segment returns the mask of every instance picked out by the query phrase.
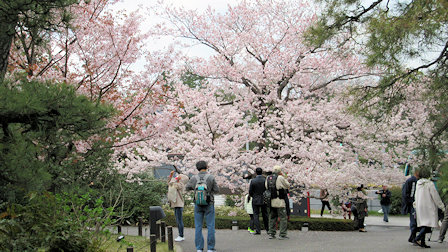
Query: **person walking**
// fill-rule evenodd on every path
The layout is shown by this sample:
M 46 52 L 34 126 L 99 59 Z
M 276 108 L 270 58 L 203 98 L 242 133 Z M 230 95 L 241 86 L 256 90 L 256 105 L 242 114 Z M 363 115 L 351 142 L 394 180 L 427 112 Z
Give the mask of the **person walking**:
M 254 218 L 252 204 L 252 198 L 248 195 L 250 194 L 246 194 L 244 200 L 244 208 L 246 212 L 250 217 L 250 220 L 248 230 L 249 233 L 254 234 L 256 233 L 254 229 L 255 229 L 254 224 Z
M 204 248 L 204 240 L 202 232 L 203 221 L 205 220 L 208 231 L 207 240 L 207 251 L 210 252 L 215 251 L 215 217 L 214 198 L 214 194 L 218 193 L 219 191 L 216 181 L 213 175 L 207 173 L 208 166 L 205 161 L 200 161 L 196 163 L 196 167 L 199 172 L 199 174 L 192 176 L 186 186 L 186 190 L 194 190 L 194 199 L 195 203 L 194 210 L 195 234 L 195 245 L 198 252 L 202 252 Z
M 268 216 L 267 207 L 263 199 L 263 194 L 266 189 L 265 184 L 265 178 L 262 174 L 263 170 L 259 167 L 255 169 L 256 177 L 250 181 L 249 191 L 249 195 L 252 199 L 252 204 L 254 220 L 255 231 L 255 235 L 260 235 L 261 233 L 260 220 L 259 222 L 260 210 L 262 215 L 264 227 L 267 232 L 269 228 L 269 221 Z
M 413 242 L 417 245 L 424 248 L 431 248 L 425 242 L 425 234 L 431 232 L 431 227 L 438 227 L 438 208 L 445 210 L 445 207 L 437 191 L 433 182 L 429 179 L 430 175 L 430 171 L 426 169 L 420 171 L 421 178 L 417 181 L 414 206 L 417 217 L 417 226 L 420 230 Z
M 448 228 L 448 204 L 446 204 L 446 208 L 444 213 L 444 217 L 442 221 L 442 225 L 439 233 L 439 237 L 438 242 L 441 243 L 443 242 Z
M 420 177 L 419 170 L 415 170 L 413 176 L 407 179 L 402 188 L 402 214 L 409 214 L 410 216 L 410 236 L 408 239 L 409 242 L 413 242 L 416 236 L 418 230 L 416 221 L 416 217 L 415 210 L 413 204 L 415 200 L 415 194 L 416 184 L 418 180 Z
M 289 188 L 290 184 L 282 174 L 282 168 L 279 166 L 274 166 L 273 174 L 267 177 L 265 184 L 266 190 L 271 190 L 271 204 L 269 216 L 269 227 L 268 234 L 270 235 L 269 239 L 276 239 L 276 229 L 274 228 L 277 218 L 280 218 L 280 231 L 279 240 L 288 239 L 287 234 L 287 220 L 285 198 L 286 192 Z
M 381 197 L 380 203 L 382 208 L 383 214 L 383 220 L 384 222 L 388 222 L 388 217 L 391 205 L 391 192 L 388 190 L 386 185 L 383 185 L 382 188 L 383 189 L 376 192 L 375 193 L 380 195 Z
M 327 189 L 325 188 L 320 190 L 320 197 L 322 204 L 321 213 L 320 215 L 322 218 L 325 206 L 327 206 L 330 212 L 332 210 L 330 206 L 329 199 L 329 194 Z
M 184 200 L 185 186 L 189 180 L 188 176 L 181 174 L 175 177 L 173 177 L 175 171 L 171 171 L 171 172 L 168 178 L 168 194 L 167 198 L 171 208 L 174 208 L 174 213 L 178 229 L 178 237 L 174 239 L 177 243 L 185 240 L 184 235 L 183 212 L 184 204 Z

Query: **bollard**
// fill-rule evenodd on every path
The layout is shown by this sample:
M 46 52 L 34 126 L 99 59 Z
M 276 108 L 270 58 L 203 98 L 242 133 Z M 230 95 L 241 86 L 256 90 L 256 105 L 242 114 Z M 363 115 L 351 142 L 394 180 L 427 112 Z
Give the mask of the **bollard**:
M 304 222 L 301 228 L 301 231 L 307 232 L 309 228 L 309 224 L 305 222 L 305 224 Z
M 155 235 L 151 234 L 150 237 L 150 252 L 156 252 L 156 248 L 157 240 Z
M 161 242 L 166 242 L 166 225 L 165 221 L 161 221 Z
M 157 241 L 158 240 L 160 240 L 160 232 L 161 226 L 160 222 L 157 222 L 156 225 L 156 233 L 155 233 Z
M 138 220 L 139 220 L 138 225 L 138 236 L 142 236 L 142 232 L 143 222 L 142 217 L 139 217 Z
M 172 226 L 168 226 L 167 228 L 168 238 L 168 249 L 169 251 L 173 251 L 174 250 L 173 241 L 173 235 Z
M 117 227 L 117 233 L 120 234 L 122 232 L 121 227 L 119 224 Z
M 126 251 L 129 252 L 133 252 L 133 250 L 134 252 L 133 247 L 128 247 Z
M 235 220 L 233 220 L 232 223 L 232 230 L 235 231 L 239 230 L 238 222 Z

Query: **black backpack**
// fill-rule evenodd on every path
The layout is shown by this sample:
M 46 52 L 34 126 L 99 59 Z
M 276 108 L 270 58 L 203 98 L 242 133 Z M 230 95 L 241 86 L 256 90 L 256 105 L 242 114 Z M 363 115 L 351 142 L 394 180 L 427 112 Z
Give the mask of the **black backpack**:
M 270 206 L 271 202 L 271 200 L 278 197 L 277 191 L 276 188 L 276 184 L 277 176 L 275 175 L 271 175 L 266 178 L 267 182 L 267 186 L 268 188 L 264 191 L 263 196 L 263 201 L 266 205 Z

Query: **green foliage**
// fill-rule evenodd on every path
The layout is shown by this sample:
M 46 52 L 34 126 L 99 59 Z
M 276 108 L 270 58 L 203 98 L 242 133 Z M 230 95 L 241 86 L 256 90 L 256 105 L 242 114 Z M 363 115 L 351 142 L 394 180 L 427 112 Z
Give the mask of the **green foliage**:
M 390 214 L 393 215 L 399 215 L 401 214 L 402 200 L 402 191 L 401 187 L 392 187 L 388 189 L 391 191 L 391 203 Z
M 309 224 L 309 230 L 318 231 L 350 231 L 354 230 L 353 220 L 334 219 L 322 218 L 291 217 L 290 221 L 288 223 L 288 230 L 300 230 L 305 222 Z M 215 219 L 215 225 L 217 229 L 232 229 L 232 221 L 236 220 L 240 229 L 246 229 L 249 225 L 250 217 L 232 216 L 219 216 L 217 215 Z M 183 217 L 185 227 L 194 227 L 194 215 L 190 215 L 184 214 Z M 167 217 L 163 220 L 169 225 L 176 226 L 175 218 L 173 214 L 167 212 Z M 262 221 L 260 224 L 263 226 Z
M 34 250 L 38 248 L 44 248 L 48 251 L 97 251 L 103 242 L 104 238 L 108 233 L 105 227 L 111 224 L 110 218 L 113 213 L 112 208 L 104 208 L 102 198 L 91 198 L 90 194 L 71 194 L 67 193 L 54 195 L 50 193 L 31 193 L 27 199 L 26 205 L 13 204 L 9 204 L 7 211 L 2 213 L 0 223 L 0 230 L 2 234 L 0 237 L 0 250 L 19 251 L 24 251 L 29 249 Z
M 162 201 L 167 193 L 167 185 L 165 181 L 155 179 L 147 173 L 141 173 L 139 174 L 134 174 L 126 181 L 121 181 L 122 189 L 121 187 L 122 193 L 118 210 L 118 217 L 120 218 L 119 222 L 123 222 L 127 221 L 131 223 L 137 223 L 139 216 L 145 219 L 149 219 L 149 206 L 158 206 L 162 205 Z
M 444 161 L 440 166 L 439 173 L 439 178 L 437 182 L 437 187 L 441 198 L 445 205 L 448 204 L 448 161 Z
M 225 205 L 227 206 L 234 207 L 236 204 L 236 199 L 235 201 L 234 196 L 230 195 L 226 195 L 225 201 Z
M 63 191 L 74 184 L 85 187 L 90 184 L 92 179 L 97 177 L 109 170 L 111 153 L 110 144 L 103 140 L 110 131 L 105 127 L 108 119 L 114 114 L 112 107 L 107 105 L 93 103 L 86 96 L 77 95 L 73 87 L 66 84 L 21 81 L 17 83 L 3 83 L 0 87 L 0 145 L 0 190 L 9 193 L 0 195 L 0 202 L 12 202 L 21 203 L 26 194 L 31 191 L 50 190 L 54 192 Z M 90 149 L 83 153 L 76 150 L 75 144 L 88 139 L 90 144 Z
M 25 53 L 31 53 L 27 50 L 30 50 L 32 54 L 36 53 L 34 46 L 45 43 L 45 39 L 48 35 L 48 31 L 51 31 L 62 26 L 67 26 L 71 18 L 71 14 L 66 7 L 79 2 L 77 0 L 0 0 L 0 81 L 4 79 L 7 69 L 9 53 L 14 36 L 19 36 L 17 40 L 21 42 L 22 47 L 25 48 Z M 31 65 L 36 62 L 27 62 Z

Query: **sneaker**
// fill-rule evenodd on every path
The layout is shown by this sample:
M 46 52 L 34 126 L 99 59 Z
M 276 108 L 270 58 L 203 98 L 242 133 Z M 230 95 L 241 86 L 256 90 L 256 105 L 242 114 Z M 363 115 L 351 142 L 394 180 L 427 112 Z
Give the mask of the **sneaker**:
M 443 239 L 440 239 L 436 242 L 440 243 L 443 243 Z
M 197 252 L 203 252 L 203 250 L 197 250 Z
M 277 239 L 282 240 L 289 239 L 289 237 L 285 236 L 279 236 L 279 238 Z
M 274 235 L 269 235 L 269 239 L 276 239 L 276 236 Z
M 255 233 L 254 229 L 253 231 L 250 227 L 247 229 L 249 233 Z
M 254 235 L 261 235 L 261 233 L 259 233 L 255 232 Z
M 364 228 L 360 228 L 362 229 L 359 229 L 359 232 L 367 232 Z
M 174 241 L 179 242 L 183 241 L 186 239 L 184 237 L 178 236 L 178 237 L 174 239 Z
M 216 250 L 207 250 L 207 252 L 216 252 Z

